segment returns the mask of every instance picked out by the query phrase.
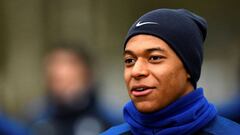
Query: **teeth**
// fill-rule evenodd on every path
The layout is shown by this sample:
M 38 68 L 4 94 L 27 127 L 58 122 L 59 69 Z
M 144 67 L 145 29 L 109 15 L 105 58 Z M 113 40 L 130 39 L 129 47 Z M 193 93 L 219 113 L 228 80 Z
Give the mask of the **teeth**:
M 135 90 L 140 91 L 142 91 L 146 89 L 144 88 L 138 88 Z

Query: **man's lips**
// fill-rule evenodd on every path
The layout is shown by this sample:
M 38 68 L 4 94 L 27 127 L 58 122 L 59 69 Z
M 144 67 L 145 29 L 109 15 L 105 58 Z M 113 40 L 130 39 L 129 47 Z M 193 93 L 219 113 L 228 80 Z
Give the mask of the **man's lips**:
M 143 85 L 138 85 L 140 86 L 133 86 L 131 90 L 131 94 L 136 97 L 143 96 L 145 96 L 151 93 L 156 87 L 152 87 Z

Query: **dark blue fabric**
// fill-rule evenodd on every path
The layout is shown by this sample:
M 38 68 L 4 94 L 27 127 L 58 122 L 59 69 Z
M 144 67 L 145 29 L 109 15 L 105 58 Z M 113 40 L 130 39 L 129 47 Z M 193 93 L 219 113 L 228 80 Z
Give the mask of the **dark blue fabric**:
M 195 133 L 193 134 L 202 135 L 239 135 L 240 129 L 240 125 L 230 120 L 218 115 L 219 116 L 217 116 L 205 126 L 201 129 Z M 131 128 L 128 123 L 124 123 L 120 125 L 118 125 L 116 126 L 111 128 L 105 132 L 99 135 L 132 135 L 131 130 Z
M 235 97 L 234 95 L 230 100 L 226 100 L 222 103 L 217 106 L 218 111 L 219 115 L 223 116 L 238 123 L 240 123 L 240 112 L 239 114 L 240 110 L 240 92 L 236 94 L 235 93 Z
M 203 59 L 203 44 L 205 40 L 207 33 L 207 22 L 201 17 L 185 9 L 158 9 L 149 12 L 140 17 L 132 26 L 129 30 L 124 43 L 124 48 L 129 40 L 135 35 L 144 34 L 152 35 L 157 37 L 165 41 L 175 52 L 181 60 L 191 77 L 191 82 L 196 89 L 196 84 L 199 79 L 201 71 L 201 67 Z
M 210 122 L 202 129 L 200 133 L 202 134 L 219 135 L 239 135 L 240 133 L 240 125 L 230 120 L 218 115 L 216 118 L 215 118 Z
M 129 124 L 125 123 L 121 124 L 117 126 L 115 126 L 100 134 L 101 135 L 120 135 L 125 133 L 130 132 L 130 128 Z
M 207 99 L 204 97 L 202 88 L 198 88 L 192 92 L 176 101 L 160 111 L 148 114 L 144 114 L 139 112 L 134 105 L 132 101 L 127 103 L 124 108 L 124 117 L 125 121 L 129 124 L 131 128 L 131 132 L 135 135 L 172 135 L 177 133 L 179 135 L 184 135 L 191 134 L 197 131 L 202 128 L 208 123 L 216 116 L 217 112 L 215 108 L 212 104 L 208 103 Z
M 0 112 L 0 135 L 26 135 L 31 133 L 27 133 L 27 129 L 20 125 L 12 121 L 7 118 L 2 114 Z

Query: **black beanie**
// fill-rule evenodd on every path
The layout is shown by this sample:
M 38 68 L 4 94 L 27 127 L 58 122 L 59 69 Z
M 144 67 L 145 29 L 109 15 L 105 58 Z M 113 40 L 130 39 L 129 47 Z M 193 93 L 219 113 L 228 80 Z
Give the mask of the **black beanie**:
M 126 45 L 130 38 L 136 35 L 142 34 L 146 34 L 155 36 L 165 41 L 173 50 L 176 53 L 183 63 L 185 68 L 190 75 L 191 76 L 190 80 L 195 89 L 201 73 L 201 67 L 203 59 L 203 44 L 206 37 L 207 31 L 207 22 L 201 17 L 185 9 L 158 9 L 149 12 L 140 17 L 132 26 L 129 30 L 124 43 L 124 50 Z

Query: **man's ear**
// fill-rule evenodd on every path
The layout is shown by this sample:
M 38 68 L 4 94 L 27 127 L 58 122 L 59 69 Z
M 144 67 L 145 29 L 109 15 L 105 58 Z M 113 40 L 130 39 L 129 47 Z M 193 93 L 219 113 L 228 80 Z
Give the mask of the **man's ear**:
M 187 73 L 187 78 L 190 79 L 192 77 L 188 74 Z

